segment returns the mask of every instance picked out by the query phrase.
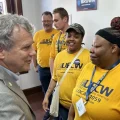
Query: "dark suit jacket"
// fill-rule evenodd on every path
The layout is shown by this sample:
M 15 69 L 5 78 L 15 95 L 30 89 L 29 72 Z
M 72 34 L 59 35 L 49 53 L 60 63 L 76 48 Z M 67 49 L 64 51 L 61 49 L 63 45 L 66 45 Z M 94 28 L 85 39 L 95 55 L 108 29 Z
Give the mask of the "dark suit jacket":
M 35 116 L 25 96 L 23 92 L 10 75 L 1 67 L 0 68 L 0 120 L 35 120 Z

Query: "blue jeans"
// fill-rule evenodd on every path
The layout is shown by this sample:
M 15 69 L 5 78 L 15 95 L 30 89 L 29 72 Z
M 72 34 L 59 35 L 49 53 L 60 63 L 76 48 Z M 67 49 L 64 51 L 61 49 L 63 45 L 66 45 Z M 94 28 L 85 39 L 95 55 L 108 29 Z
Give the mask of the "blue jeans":
M 60 104 L 59 105 L 59 115 L 56 119 L 55 117 L 54 120 L 67 120 L 68 116 L 68 114 L 69 110 L 65 108 L 65 107 Z

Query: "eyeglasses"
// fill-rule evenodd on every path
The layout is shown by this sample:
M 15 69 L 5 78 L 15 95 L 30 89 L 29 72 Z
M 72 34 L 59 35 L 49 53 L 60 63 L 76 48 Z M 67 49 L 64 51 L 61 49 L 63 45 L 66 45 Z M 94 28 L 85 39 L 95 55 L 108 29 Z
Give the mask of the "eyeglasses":
M 49 23 L 53 21 L 51 20 L 45 20 L 41 22 L 45 23 Z

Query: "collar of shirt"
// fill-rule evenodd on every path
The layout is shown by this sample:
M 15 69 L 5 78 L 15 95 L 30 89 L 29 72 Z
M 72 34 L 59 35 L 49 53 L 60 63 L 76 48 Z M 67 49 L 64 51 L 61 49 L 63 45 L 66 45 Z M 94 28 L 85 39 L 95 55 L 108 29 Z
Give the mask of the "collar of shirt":
M 0 67 L 4 69 L 12 78 L 13 76 L 13 78 L 16 82 L 19 78 L 18 75 L 14 73 L 6 68 L 0 65 Z

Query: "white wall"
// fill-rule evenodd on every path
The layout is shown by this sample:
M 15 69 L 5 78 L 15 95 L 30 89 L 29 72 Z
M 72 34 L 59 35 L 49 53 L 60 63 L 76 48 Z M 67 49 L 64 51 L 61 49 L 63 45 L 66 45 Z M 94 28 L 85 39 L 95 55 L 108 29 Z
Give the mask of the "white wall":
M 35 25 L 36 31 L 40 29 L 42 29 L 41 16 L 44 11 L 52 11 L 52 5 L 51 0 L 22 0 L 23 14 L 25 17 L 26 17 Z
M 83 26 L 84 26 L 86 32 L 84 40 L 86 45 L 84 46 L 87 47 L 89 49 L 90 49 L 92 42 L 93 38 L 94 40 L 94 35 L 97 30 L 101 28 L 108 27 L 110 26 L 110 21 L 113 17 L 118 16 L 120 16 L 120 0 L 98 0 L 98 6 L 97 10 L 85 11 L 77 11 L 76 8 L 76 0 L 52 0 L 52 3 L 53 9 L 57 7 L 63 7 L 67 10 L 69 14 L 72 14 L 72 23 L 76 23 L 75 22 L 79 23 Z
M 42 27 L 40 22 L 39 22 L 41 18 L 40 15 L 41 17 L 40 6 L 39 8 L 40 2 L 40 0 L 22 0 L 23 14 L 23 16 L 27 17 L 34 25 L 36 29 L 37 30 L 38 30 Z

